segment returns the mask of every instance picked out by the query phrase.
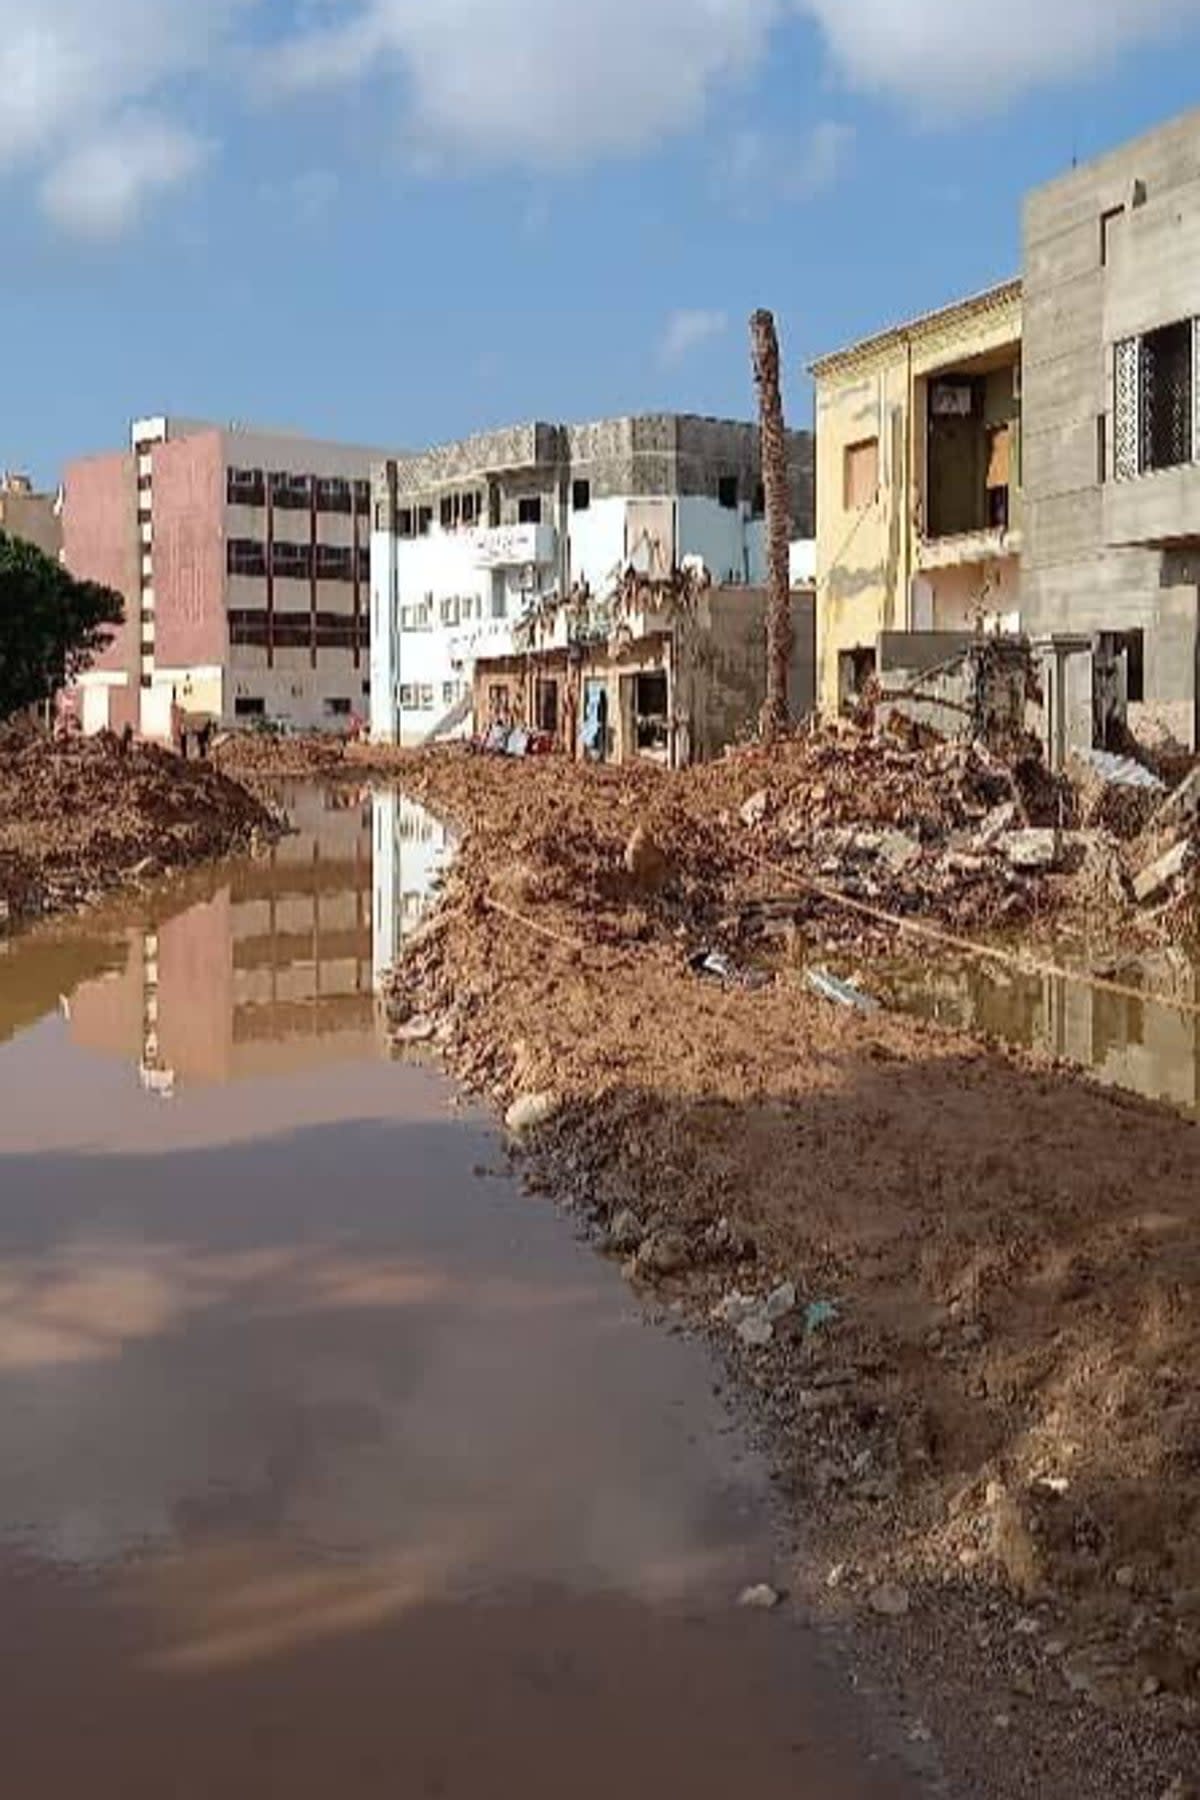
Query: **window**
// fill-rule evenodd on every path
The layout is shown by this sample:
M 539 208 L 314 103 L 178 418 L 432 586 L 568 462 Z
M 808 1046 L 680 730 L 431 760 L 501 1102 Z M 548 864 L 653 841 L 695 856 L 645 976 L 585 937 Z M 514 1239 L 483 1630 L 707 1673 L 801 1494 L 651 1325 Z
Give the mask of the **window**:
M 316 549 L 316 574 L 318 579 L 331 581 L 348 582 L 353 578 L 353 552 L 351 548 L 324 544 L 317 544 Z
M 578 479 L 573 482 L 572 491 L 572 509 L 576 512 L 584 512 L 590 510 L 591 502 L 591 485 L 588 479 Z
M 1007 530 L 1010 516 L 1010 494 L 1012 470 L 1012 434 L 1009 424 L 988 428 L 986 446 L 986 472 L 987 526 L 994 530 Z
M 414 685 L 404 684 L 400 686 L 399 695 L 401 709 L 407 711 L 416 709 L 418 703 L 417 696 L 418 690 Z
M 1107 418 L 1102 412 L 1096 419 L 1097 479 L 1102 485 L 1107 479 Z
M 369 480 L 354 480 L 353 487 L 353 494 L 355 509 L 364 512 L 369 511 L 370 506 L 371 490 Z
M 477 524 L 481 515 L 481 505 L 479 492 L 469 492 L 462 496 L 461 518 L 463 526 L 472 527 Z
M 1141 704 L 1145 699 L 1145 631 L 1139 628 L 1115 635 L 1115 649 L 1124 654 L 1126 675 L 1126 697 L 1129 703 Z
M 432 527 L 433 513 L 432 508 L 428 506 L 421 506 L 416 509 L 416 536 L 429 536 Z
M 530 525 L 540 525 L 542 521 L 542 500 L 540 496 L 525 496 L 518 499 L 518 523 Z
M 443 531 L 452 531 L 457 528 L 460 514 L 460 497 L 456 495 L 448 495 L 443 497 L 440 503 L 440 524 Z
M 736 510 L 739 498 L 739 485 L 737 475 L 727 475 L 719 478 L 717 485 L 717 496 L 719 504 L 724 510 Z
M 752 507 L 752 518 L 759 519 L 765 515 L 766 505 L 765 484 L 760 480 L 755 486 Z
M 662 753 L 669 749 L 669 705 L 668 680 L 665 672 L 658 671 L 639 674 L 634 677 L 634 728 L 637 752 Z
M 418 691 L 418 704 L 420 710 L 432 710 L 434 706 L 434 689 L 432 684 L 420 684 Z
M 442 683 L 442 700 L 444 705 L 451 706 L 460 698 L 461 684 L 455 681 L 447 681 Z
M 863 692 L 876 675 L 877 661 L 875 649 L 867 647 L 859 647 L 839 652 L 838 659 L 838 686 L 839 710 L 844 715 L 853 713 L 856 709 Z
M 1193 456 L 1193 349 L 1194 329 L 1190 320 L 1155 331 L 1142 339 L 1140 362 L 1141 414 L 1141 466 L 1146 472 L 1166 469 L 1190 462 Z
M 506 591 L 498 585 L 492 592 L 490 613 L 493 620 L 501 620 L 507 617 L 508 608 Z
M 311 547 L 307 544 L 300 544 L 277 540 L 272 546 L 272 572 L 277 578 L 308 579 L 311 573 Z
M 266 575 L 266 559 L 265 546 L 260 540 L 230 539 L 227 544 L 227 570 L 229 574 L 260 578 Z
M 439 609 L 440 624 L 447 626 L 457 626 L 460 619 L 460 603 L 457 597 L 442 598 Z
M 346 479 L 335 476 L 316 479 L 316 503 L 318 510 L 325 512 L 350 513 L 353 505 L 351 483 Z
M 432 601 L 427 597 L 425 601 L 400 606 L 400 626 L 402 631 L 430 630 L 432 622 Z
M 298 476 L 280 472 L 273 472 L 270 477 L 271 498 L 276 507 L 287 510 L 307 510 L 311 503 L 311 482 L 307 475 Z
M 352 710 L 352 703 L 349 698 L 339 697 L 325 699 L 324 710 L 327 716 L 334 717 L 349 717 Z
M 242 718 L 260 718 L 265 716 L 265 700 L 261 697 L 240 696 L 235 699 L 234 707 L 235 717 Z
M 856 511 L 874 504 L 878 495 L 879 461 L 879 438 L 872 438 L 847 446 L 844 452 L 844 506 L 846 511 Z
M 227 500 L 229 504 L 235 504 L 262 507 L 265 503 L 265 488 L 264 475 L 262 469 L 248 469 L 230 468 L 227 472 Z
M 396 534 L 401 538 L 411 538 L 415 536 L 415 515 L 412 508 L 405 507 L 398 509 L 396 517 Z

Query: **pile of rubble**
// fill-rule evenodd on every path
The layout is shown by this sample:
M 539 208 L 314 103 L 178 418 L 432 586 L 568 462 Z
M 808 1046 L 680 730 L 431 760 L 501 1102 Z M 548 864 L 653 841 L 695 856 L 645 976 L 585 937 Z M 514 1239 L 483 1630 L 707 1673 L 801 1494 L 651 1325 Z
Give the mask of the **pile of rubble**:
M 277 837 L 283 827 L 281 815 L 205 762 L 186 762 L 166 750 L 145 746 L 124 747 L 114 736 L 54 740 L 39 732 L 11 730 L 0 739 L 0 924 L 69 908 L 100 898 L 106 891 L 132 881 L 151 880 L 177 869 L 254 848 Z

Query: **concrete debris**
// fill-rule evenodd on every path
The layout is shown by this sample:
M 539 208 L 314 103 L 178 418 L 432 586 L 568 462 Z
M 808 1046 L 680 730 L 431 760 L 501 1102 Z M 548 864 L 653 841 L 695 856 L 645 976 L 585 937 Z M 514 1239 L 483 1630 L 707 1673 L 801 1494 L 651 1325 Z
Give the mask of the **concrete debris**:
M 1191 838 L 1184 838 L 1145 869 L 1134 876 L 1133 886 L 1134 896 L 1139 905 L 1148 905 L 1169 897 L 1191 868 L 1195 855 L 1195 846 Z
M 797 1303 L 797 1293 L 794 1283 L 786 1281 L 774 1289 L 767 1298 L 764 1309 L 767 1318 L 775 1325 L 795 1312 Z
M 748 1610 L 773 1611 L 781 1604 L 782 1595 L 770 1585 L 765 1583 L 745 1588 L 739 1597 L 738 1603 L 739 1607 Z
M 645 1238 L 637 1252 L 637 1266 L 639 1272 L 650 1276 L 664 1278 L 678 1273 L 689 1265 L 693 1259 L 687 1238 L 679 1231 L 664 1229 L 656 1232 Z
M 438 1029 L 437 1021 L 427 1016 L 419 1016 L 403 1023 L 398 1023 L 393 1026 L 392 1035 L 394 1042 L 401 1045 L 418 1045 L 430 1043 L 436 1036 Z
M 1108 785 L 1142 788 L 1155 793 L 1165 793 L 1165 783 L 1143 764 L 1129 757 L 1094 749 L 1081 751 L 1079 755 L 1081 762 Z
M 1019 828 L 1020 810 L 1016 800 L 1010 800 L 994 808 L 986 817 L 975 840 L 975 849 L 982 851 L 992 850 L 1006 835 Z
M 505 1116 L 505 1127 L 511 1135 L 518 1138 L 534 1132 L 549 1123 L 560 1109 L 559 1095 L 551 1091 L 521 1095 L 510 1106 Z
M 645 1231 L 641 1221 L 633 1211 L 627 1208 L 617 1212 L 613 1219 L 607 1235 L 607 1247 L 615 1253 L 627 1255 L 636 1253 L 643 1242 Z
M 764 1312 L 756 1311 L 745 1318 L 737 1327 L 737 1336 L 747 1348 L 760 1349 L 767 1347 L 774 1339 L 774 1325 L 766 1316 Z
M 1048 872 L 1056 867 L 1060 858 L 1060 836 L 1055 830 L 1031 828 L 1009 832 L 1000 839 L 1000 846 L 1010 866 L 1015 870 L 1025 873 Z
M 763 823 L 769 806 L 769 794 L 764 788 L 753 795 L 743 803 L 739 810 L 739 816 L 742 822 L 748 829 L 752 829 Z
M 1179 786 L 1168 795 L 1156 813 L 1153 821 L 1154 829 L 1175 830 L 1193 827 L 1200 819 L 1200 765 L 1196 766 Z

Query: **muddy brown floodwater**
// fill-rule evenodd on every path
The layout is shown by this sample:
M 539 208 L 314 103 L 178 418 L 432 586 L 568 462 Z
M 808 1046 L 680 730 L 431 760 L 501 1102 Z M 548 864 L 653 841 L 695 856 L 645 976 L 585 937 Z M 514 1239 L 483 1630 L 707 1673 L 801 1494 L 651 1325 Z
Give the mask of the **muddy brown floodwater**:
M 445 846 L 439 827 L 393 795 L 293 795 L 304 829 L 264 861 L 207 872 L 142 903 L 10 943 L 0 956 L 0 1696 L 5 1794 L 107 1800 L 548 1796 L 876 1800 L 916 1793 L 887 1724 L 851 1692 L 841 1654 L 791 1613 L 738 1610 L 740 1589 L 771 1577 L 774 1553 L 766 1474 L 725 1412 L 713 1366 L 699 1345 L 651 1328 L 616 1276 L 577 1242 L 567 1218 L 522 1196 L 505 1173 L 496 1132 L 432 1072 L 388 1062 L 373 989 L 379 969 L 417 919 Z

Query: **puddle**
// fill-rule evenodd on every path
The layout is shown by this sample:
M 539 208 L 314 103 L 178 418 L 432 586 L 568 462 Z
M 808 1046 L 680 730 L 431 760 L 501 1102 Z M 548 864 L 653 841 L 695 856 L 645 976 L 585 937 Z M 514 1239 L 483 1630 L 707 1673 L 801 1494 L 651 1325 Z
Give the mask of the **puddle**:
M 1041 1051 L 1079 1066 L 1107 1084 L 1170 1103 L 1191 1116 L 1200 1118 L 1200 1018 L 1153 998 L 1127 997 L 1059 977 L 1030 974 L 973 961 L 939 960 L 936 965 L 892 964 L 871 970 L 871 988 L 908 1013 Z M 1200 1004 L 1200 966 L 1179 952 L 1165 952 L 1112 971 L 1120 985 L 1145 989 L 1147 993 Z
M 505 1175 L 496 1131 L 428 1070 L 390 1062 L 375 991 L 378 975 L 429 903 L 450 846 L 440 826 L 396 795 L 293 793 L 300 830 L 269 858 L 192 876 L 151 899 L 12 941 L 0 957 L 0 1375 L 6 1435 L 0 1467 L 0 1642 L 5 1656 L 5 1787 L 15 1795 L 87 1793 L 99 1800 L 211 1800 L 212 1794 L 466 1799 L 628 1795 L 878 1800 L 910 1792 L 834 1665 L 790 1614 L 739 1613 L 732 1601 L 746 1583 L 787 1578 L 775 1562 L 765 1472 L 728 1420 L 703 1346 L 650 1328 L 614 1272 L 584 1249 L 552 1206 L 530 1202 Z

